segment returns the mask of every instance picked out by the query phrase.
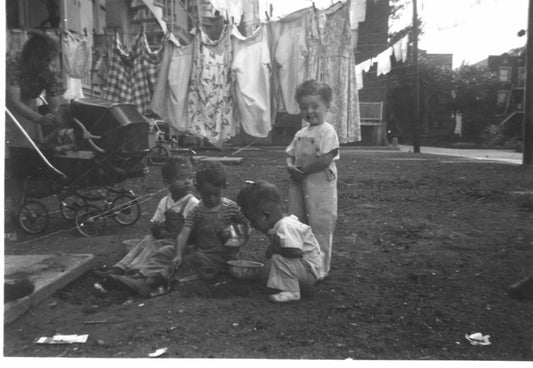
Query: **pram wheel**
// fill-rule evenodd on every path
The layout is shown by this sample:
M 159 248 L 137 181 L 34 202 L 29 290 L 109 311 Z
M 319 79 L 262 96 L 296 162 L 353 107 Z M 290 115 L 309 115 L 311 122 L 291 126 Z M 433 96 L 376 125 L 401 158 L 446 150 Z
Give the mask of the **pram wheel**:
M 48 224 L 48 212 L 45 206 L 41 203 L 37 201 L 31 200 L 32 201 L 25 202 L 20 209 L 18 215 L 18 220 L 19 224 L 24 231 L 30 234 L 38 234 L 42 232 L 47 228 Z
M 66 196 L 60 200 L 60 210 L 63 217 L 67 220 L 74 220 L 77 212 L 80 208 L 87 204 L 83 198 L 76 194 L 72 194 Z
M 132 225 L 137 222 L 141 214 L 141 210 L 139 205 L 134 196 L 124 194 L 120 195 L 113 200 L 111 210 L 113 214 L 113 218 L 117 223 L 121 225 L 126 226 Z
M 161 145 L 157 145 L 153 147 L 149 151 L 148 155 L 147 160 L 150 165 L 161 165 L 164 161 L 170 157 L 170 151 L 165 147 Z
M 96 236 L 102 234 L 105 228 L 106 220 L 104 212 L 97 206 L 88 204 L 82 207 L 76 212 L 75 219 L 75 224 L 77 229 L 81 235 L 89 237 L 90 236 Z

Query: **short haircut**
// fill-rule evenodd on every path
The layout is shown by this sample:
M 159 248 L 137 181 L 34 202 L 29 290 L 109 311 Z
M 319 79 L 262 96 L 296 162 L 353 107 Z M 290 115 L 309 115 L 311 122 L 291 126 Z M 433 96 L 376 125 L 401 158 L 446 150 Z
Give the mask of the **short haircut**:
M 248 209 L 260 206 L 261 205 L 267 203 L 278 205 L 282 205 L 282 197 L 278 188 L 273 184 L 263 180 L 253 182 L 248 182 L 240 191 L 237 196 L 236 202 L 241 208 L 244 213 L 246 213 Z
M 183 155 L 177 155 L 167 159 L 163 164 L 161 168 L 161 175 L 164 180 L 171 181 L 178 179 L 182 173 L 184 168 L 192 170 L 192 164 L 191 160 L 187 157 Z
M 227 183 L 227 178 L 225 169 L 223 164 L 217 161 L 202 161 L 198 166 L 196 172 L 196 186 L 199 187 L 203 184 L 207 183 L 217 187 L 221 187 L 225 188 Z
M 326 104 L 327 105 L 331 104 L 332 98 L 332 90 L 330 86 L 326 83 L 317 81 L 313 79 L 310 79 L 305 81 L 296 88 L 295 96 L 295 100 L 299 103 L 302 97 L 312 95 L 319 95 Z

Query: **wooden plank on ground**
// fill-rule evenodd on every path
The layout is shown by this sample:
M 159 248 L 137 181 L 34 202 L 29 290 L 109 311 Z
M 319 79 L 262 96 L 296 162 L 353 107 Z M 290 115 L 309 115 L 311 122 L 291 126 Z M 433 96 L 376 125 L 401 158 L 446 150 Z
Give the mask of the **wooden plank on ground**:
M 57 290 L 67 285 L 92 268 L 96 263 L 96 258 L 91 254 L 82 254 L 56 255 L 46 254 L 44 255 L 6 255 L 4 259 L 5 264 L 4 275 L 6 282 L 22 278 L 28 278 L 35 286 L 33 293 L 28 296 L 4 304 L 4 323 L 8 323 L 13 321 L 24 313 L 29 308 L 38 304 L 51 295 Z
M 197 162 L 208 161 L 214 161 L 221 162 L 224 164 L 239 164 L 243 161 L 243 157 L 222 157 L 202 156 L 194 156 L 194 158 Z

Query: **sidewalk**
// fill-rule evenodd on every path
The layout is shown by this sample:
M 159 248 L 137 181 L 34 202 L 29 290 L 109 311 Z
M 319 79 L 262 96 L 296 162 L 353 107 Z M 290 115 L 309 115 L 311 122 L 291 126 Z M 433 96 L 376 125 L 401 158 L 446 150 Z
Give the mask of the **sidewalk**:
M 421 153 L 469 158 L 471 159 L 493 161 L 509 163 L 518 165 L 522 165 L 523 154 L 521 153 L 510 150 L 501 150 L 479 149 L 460 149 L 452 148 L 430 147 L 425 147 L 421 147 Z M 403 152 L 413 152 L 413 146 L 399 145 L 400 150 Z

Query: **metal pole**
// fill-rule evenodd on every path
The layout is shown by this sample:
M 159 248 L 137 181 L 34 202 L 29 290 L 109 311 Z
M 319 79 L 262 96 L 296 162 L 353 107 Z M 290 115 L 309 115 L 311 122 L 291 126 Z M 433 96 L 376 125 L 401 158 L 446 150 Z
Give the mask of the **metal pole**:
M 415 68 L 415 84 L 416 82 L 415 91 L 416 96 L 415 99 L 415 116 L 414 120 L 413 141 L 413 153 L 420 153 L 420 99 L 419 76 L 418 47 L 418 27 L 417 4 L 417 0 L 413 0 L 413 61 Z
M 533 166 L 533 0 L 529 0 L 529 4 L 527 38 L 526 53 L 526 74 L 525 97 L 524 95 L 525 103 L 525 109 L 523 127 L 523 165 Z

